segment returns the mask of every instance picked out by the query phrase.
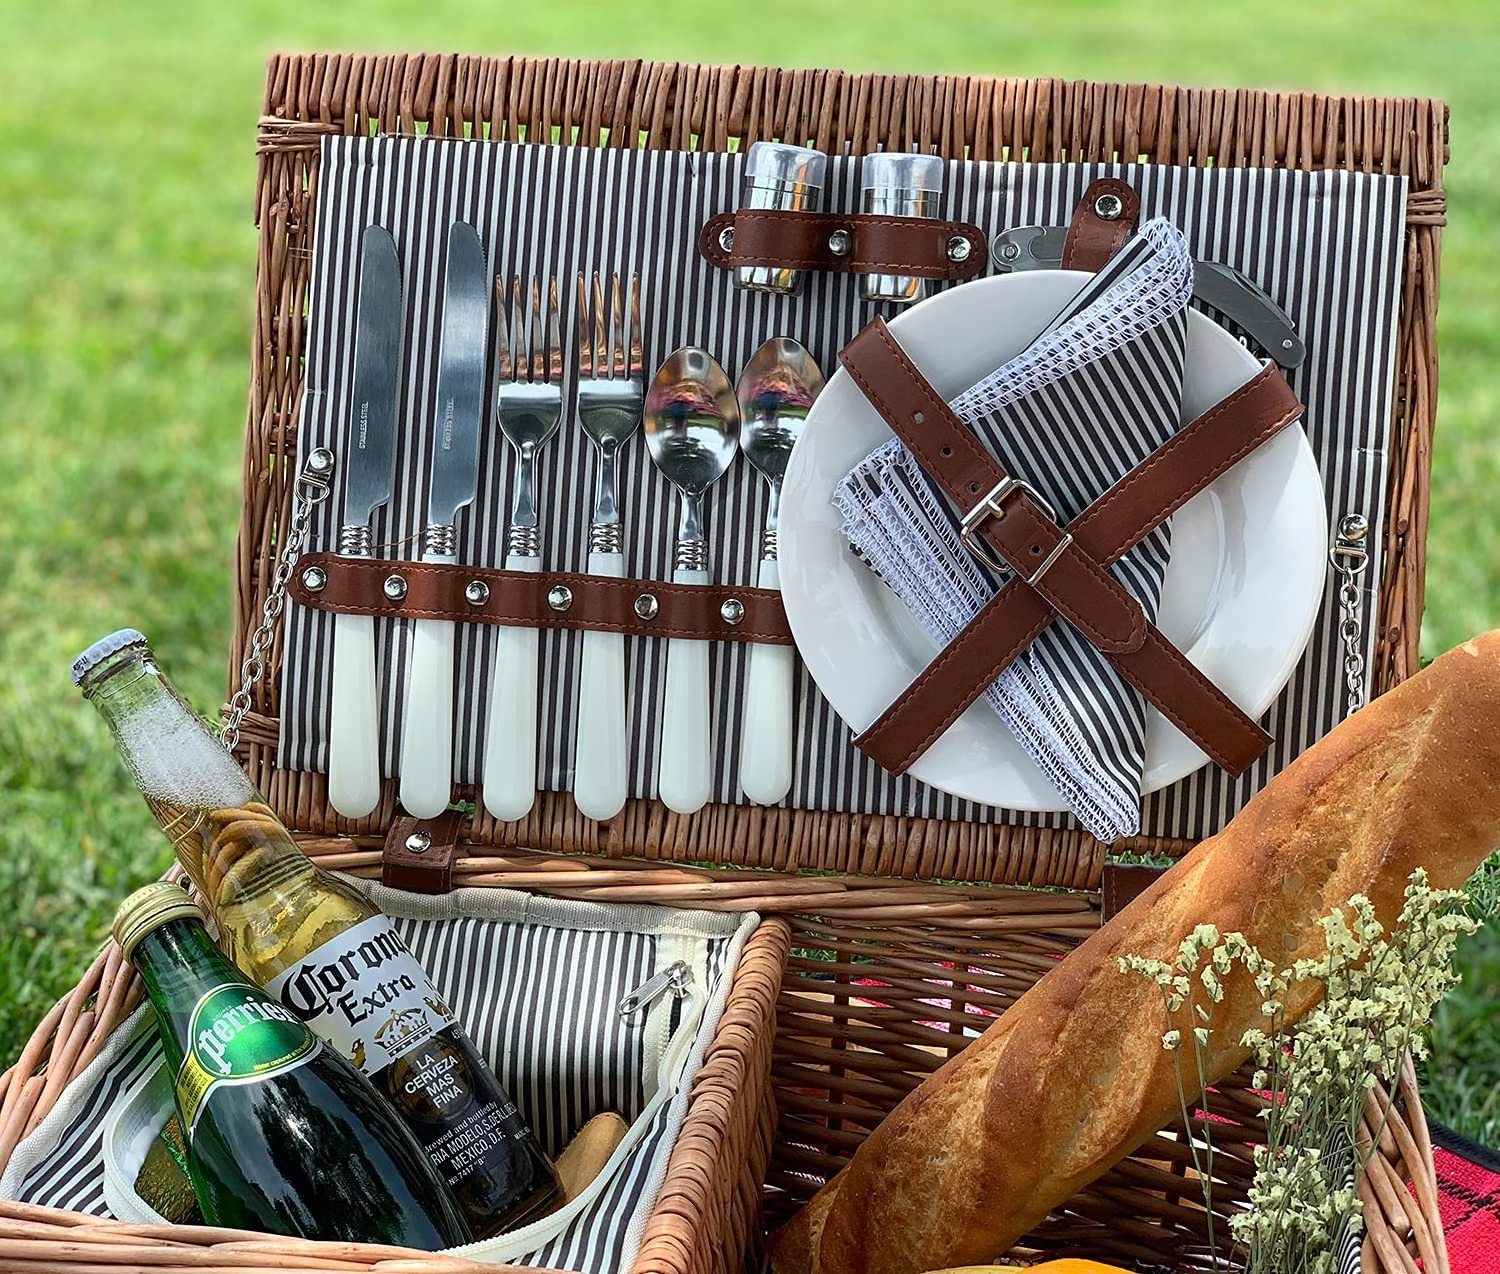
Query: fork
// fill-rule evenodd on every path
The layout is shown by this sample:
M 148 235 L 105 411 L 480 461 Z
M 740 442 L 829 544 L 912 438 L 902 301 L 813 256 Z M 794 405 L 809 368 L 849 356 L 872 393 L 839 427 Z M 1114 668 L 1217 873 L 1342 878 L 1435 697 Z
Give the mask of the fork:
M 531 279 L 528 305 L 520 276 L 512 279 L 510 303 L 511 321 L 506 322 L 503 280 L 496 278 L 495 358 L 497 371 L 496 416 L 501 433 L 516 454 L 517 463 L 505 568 L 512 571 L 540 572 L 541 563 L 535 487 L 537 454 L 557 431 L 563 410 L 562 355 L 556 279 L 548 279 L 545 315 L 542 308 L 541 283 Z M 498 629 L 494 664 L 491 672 L 482 779 L 483 805 L 499 821 L 515 821 L 527 815 L 535 800 L 538 714 L 538 629 L 503 626 Z
M 578 410 L 580 426 L 599 452 L 598 494 L 589 532 L 588 573 L 594 575 L 623 578 L 624 564 L 616 486 L 617 452 L 640 425 L 644 393 L 639 278 L 631 279 L 628 332 L 625 323 L 623 289 L 619 274 L 611 275 L 608 310 L 599 274 L 592 275 L 592 305 L 581 272 L 577 279 L 578 307 Z M 628 758 L 624 687 L 624 639 L 621 633 L 586 630 L 583 639 L 573 788 L 576 806 L 587 818 L 608 819 L 619 813 L 626 800 Z

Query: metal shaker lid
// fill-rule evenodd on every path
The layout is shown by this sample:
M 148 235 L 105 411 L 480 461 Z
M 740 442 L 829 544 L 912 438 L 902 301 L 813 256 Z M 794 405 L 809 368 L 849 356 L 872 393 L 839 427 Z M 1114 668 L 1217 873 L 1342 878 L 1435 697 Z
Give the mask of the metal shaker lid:
M 944 188 L 946 161 L 939 156 L 930 154 L 894 152 L 875 152 L 864 156 L 861 166 L 861 186 L 863 190 L 887 190 L 922 191 L 940 193 Z
M 752 144 L 747 153 L 744 170 L 745 178 L 757 184 L 781 183 L 818 189 L 824 185 L 827 158 L 824 152 L 815 149 L 784 143 L 759 141 Z

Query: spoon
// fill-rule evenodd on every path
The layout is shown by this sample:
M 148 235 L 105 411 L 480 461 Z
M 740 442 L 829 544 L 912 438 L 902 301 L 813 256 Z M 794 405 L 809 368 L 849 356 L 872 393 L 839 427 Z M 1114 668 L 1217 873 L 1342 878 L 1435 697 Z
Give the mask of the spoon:
M 744 366 L 736 391 L 742 418 L 741 443 L 745 456 L 770 486 L 770 505 L 762 537 L 758 586 L 779 591 L 778 542 L 779 505 L 785 468 L 809 410 L 824 384 L 823 374 L 806 348 L 792 338 L 778 337 L 767 340 Z M 792 720 L 793 648 L 753 643 L 750 649 L 741 740 L 740 787 L 747 799 L 766 805 L 780 803 L 790 790 L 793 758 Z
M 705 350 L 685 346 L 669 356 L 654 376 L 645 398 L 644 425 L 649 454 L 659 471 L 679 491 L 682 514 L 675 548 L 673 581 L 679 584 L 708 585 L 707 548 L 702 525 L 702 501 L 705 490 L 725 472 L 736 452 L 740 417 L 733 387 L 720 366 Z M 713 756 L 710 735 L 709 643 L 697 640 L 670 638 L 659 750 L 658 789 L 662 801 L 676 813 L 691 814 L 707 803 L 711 793 Z

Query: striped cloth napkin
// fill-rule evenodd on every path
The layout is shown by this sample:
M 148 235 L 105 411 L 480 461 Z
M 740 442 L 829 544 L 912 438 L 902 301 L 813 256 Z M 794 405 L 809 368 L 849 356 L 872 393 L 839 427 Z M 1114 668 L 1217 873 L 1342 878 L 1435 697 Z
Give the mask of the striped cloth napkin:
M 949 404 L 1011 475 L 1032 483 L 1066 524 L 1179 429 L 1193 263 L 1182 235 L 1165 220 L 1153 221 L 1077 293 L 1033 344 Z M 1145 703 L 1102 655 L 1061 617 L 986 691 L 985 698 L 1087 830 L 1107 843 L 1138 832 L 1145 753 Z M 834 497 L 849 544 L 903 601 L 935 644 L 949 644 L 1006 580 L 973 558 L 960 539 L 958 516 L 901 443 L 894 439 L 868 456 L 840 482 Z M 1111 569 L 1154 623 L 1170 552 L 1170 525 L 1162 525 Z

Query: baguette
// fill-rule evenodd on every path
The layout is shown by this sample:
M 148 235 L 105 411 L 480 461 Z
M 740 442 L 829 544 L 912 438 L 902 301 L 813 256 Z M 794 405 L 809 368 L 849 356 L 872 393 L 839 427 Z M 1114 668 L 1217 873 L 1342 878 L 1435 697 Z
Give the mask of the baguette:
M 1500 841 L 1500 635 L 1500 629 L 1464 644 L 1351 717 L 1274 778 L 1220 834 L 1202 843 L 1043 978 L 974 1043 L 909 1094 L 862 1145 L 852 1160 L 773 1240 L 776 1274 L 906 1274 L 995 1259 L 1047 1216 L 1050 1209 L 1105 1172 L 1172 1119 L 1180 1107 L 1175 1057 L 1162 1048 L 1164 1013 L 1158 989 L 1144 977 L 1119 972 L 1118 958 L 1132 953 L 1169 960 L 1197 924 L 1242 931 L 1263 953 L 1282 964 L 1323 951 L 1319 919 L 1361 892 L 1370 898 L 1383 925 L 1394 923 L 1412 870 L 1425 866 L 1434 887 L 1460 887 Z M 1204 1069 L 1212 1083 L 1246 1061 L 1241 1035 L 1259 1020 L 1260 997 L 1241 969 L 1227 981 Z M 1316 1004 L 1318 989 L 1305 987 L 1286 1004 L 1293 1022 Z

